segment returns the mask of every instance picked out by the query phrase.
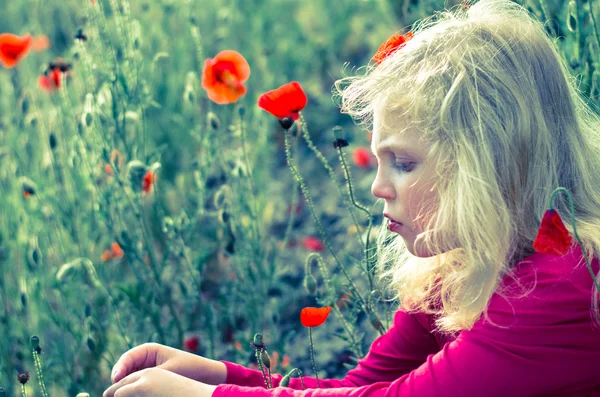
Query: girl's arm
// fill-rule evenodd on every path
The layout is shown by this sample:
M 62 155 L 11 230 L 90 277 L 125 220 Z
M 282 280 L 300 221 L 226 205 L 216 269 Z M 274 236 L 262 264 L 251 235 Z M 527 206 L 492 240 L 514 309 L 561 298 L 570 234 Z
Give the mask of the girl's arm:
M 392 343 L 404 341 L 399 337 L 394 339 L 391 335 L 404 335 L 404 331 L 390 329 L 390 335 L 376 340 L 372 351 L 355 370 L 349 372 L 344 380 L 327 384 L 337 388 L 299 390 L 297 378 L 292 388 L 281 387 L 269 390 L 259 387 L 245 387 L 233 385 L 218 385 L 212 397 L 250 396 L 305 397 L 337 396 L 352 397 L 440 397 L 484 396 L 489 397 L 535 397 L 600 396 L 600 379 L 598 375 L 598 364 L 600 360 L 600 330 L 593 327 L 590 318 L 590 293 L 592 281 L 585 267 L 575 273 L 582 281 L 574 277 L 557 277 L 550 272 L 538 272 L 534 275 L 537 281 L 536 289 L 525 297 L 507 300 L 498 295 L 492 296 L 487 312 L 493 324 L 482 317 L 471 330 L 464 330 L 454 341 L 446 343 L 438 353 L 429 355 L 419 367 L 392 380 L 387 380 L 393 373 L 405 371 L 410 365 L 402 366 L 402 347 L 394 347 Z M 401 324 L 410 324 L 403 313 L 395 317 L 406 320 Z M 402 345 L 410 352 L 413 346 Z M 244 379 L 254 382 L 254 377 L 250 376 Z M 379 376 L 373 371 L 384 370 Z M 379 368 L 387 362 L 389 368 Z M 400 369 L 392 369 L 394 365 L 401 365 Z
M 412 315 L 400 310 L 394 315 L 394 322 L 386 334 L 379 337 L 372 343 L 369 353 L 359 361 L 356 367 L 348 372 L 344 379 L 319 379 L 320 388 L 356 387 L 384 381 L 392 381 L 416 368 L 424 362 L 429 354 L 434 353 L 440 349 L 435 339 L 417 320 L 417 316 L 422 321 L 426 321 L 426 317 L 422 315 Z M 259 370 L 250 369 L 240 365 L 225 361 L 220 361 L 226 365 L 227 372 L 226 383 L 244 386 L 265 387 L 263 375 Z M 316 378 L 302 376 L 305 388 L 317 388 Z M 288 388 L 302 389 L 302 384 L 299 378 L 291 378 Z M 272 374 L 274 388 L 279 385 L 283 376 L 278 374 Z

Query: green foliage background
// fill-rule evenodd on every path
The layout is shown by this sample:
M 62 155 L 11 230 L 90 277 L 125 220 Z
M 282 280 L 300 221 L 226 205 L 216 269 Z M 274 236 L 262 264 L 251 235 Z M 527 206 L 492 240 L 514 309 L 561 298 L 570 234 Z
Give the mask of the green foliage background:
M 396 31 L 408 32 L 411 23 L 456 3 L 379 0 L 306 1 L 262 0 L 159 0 L 155 1 L 99 0 L 96 7 L 78 0 L 0 1 L 0 32 L 46 34 L 53 46 L 44 52 L 30 54 L 15 69 L 0 69 L 0 336 L 0 383 L 11 397 L 18 394 L 17 373 L 32 372 L 27 388 L 39 392 L 29 340 L 33 334 L 41 337 L 43 378 L 50 395 L 100 394 L 110 384 L 109 373 L 119 356 L 129 348 L 149 340 L 181 348 L 184 339 L 195 334 L 201 339 L 198 354 L 248 365 L 254 358 L 249 344 L 255 332 L 263 332 L 269 352 L 289 355 L 293 366 L 312 376 L 306 329 L 299 324 L 299 311 L 306 306 L 332 305 L 339 310 L 314 332 L 318 368 L 322 377 L 342 377 L 367 350 L 372 340 L 389 326 L 394 309 L 367 274 L 366 241 L 373 245 L 378 227 L 369 228 L 369 211 L 374 225 L 380 225 L 382 208 L 369 193 L 375 170 L 352 166 L 351 150 L 370 144 L 365 133 L 339 112 L 331 97 L 332 82 L 368 63 L 378 46 Z M 523 3 L 546 23 L 592 105 L 598 101 L 598 39 L 588 11 L 598 5 L 580 0 L 545 2 L 535 0 Z M 286 162 L 284 133 L 276 120 L 255 105 L 260 94 L 293 80 L 300 82 L 308 95 L 304 126 L 291 129 L 291 153 L 313 201 L 306 201 Z M 199 82 L 204 62 L 226 48 L 241 52 L 252 67 L 246 95 L 233 105 L 217 105 L 209 101 Z M 37 78 L 53 58 L 63 57 L 74 66 L 65 88 L 52 95 L 38 89 Z M 155 170 L 158 178 L 151 195 L 141 195 L 131 161 L 139 161 L 138 168 Z M 308 235 L 321 238 L 317 218 L 331 248 L 311 257 L 300 241 Z M 113 162 L 113 179 L 102 170 L 115 148 L 125 156 L 122 168 Z M 116 240 L 126 256 L 103 263 L 100 256 Z M 309 294 L 303 286 L 306 263 L 318 282 L 317 293 Z M 365 211 L 351 204 L 345 170 L 352 175 L 352 195 Z M 330 143 L 341 136 L 351 143 L 339 152 Z M 23 182 L 35 186 L 36 194 L 27 200 L 23 196 Z M 73 39 L 80 27 L 89 39 L 84 42 Z M 306 138 L 310 138 L 331 169 L 320 160 Z M 210 116 L 220 120 L 216 129 Z M 346 293 L 349 303 L 338 300 Z

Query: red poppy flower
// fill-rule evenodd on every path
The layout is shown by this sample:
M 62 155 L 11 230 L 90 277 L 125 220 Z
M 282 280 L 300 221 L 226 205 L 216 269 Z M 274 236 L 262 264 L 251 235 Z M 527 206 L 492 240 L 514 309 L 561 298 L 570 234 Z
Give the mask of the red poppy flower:
M 188 351 L 192 352 L 196 352 L 199 346 L 200 341 L 199 340 L 198 336 L 193 336 L 186 338 L 184 341 L 184 348 Z
M 144 176 L 142 182 L 142 190 L 144 194 L 145 194 L 149 193 L 155 180 L 155 177 L 152 171 L 148 171 Z
M 258 106 L 279 119 L 290 118 L 295 121 L 299 119 L 299 112 L 304 109 L 307 103 L 307 97 L 299 83 L 295 81 L 283 85 L 276 89 L 267 92 L 261 95 L 258 100 Z
M 0 34 L 0 63 L 6 68 L 12 68 L 18 64 L 20 60 L 24 58 L 30 52 L 33 42 L 33 38 L 31 35 L 27 34 L 21 37 L 10 33 Z
M 572 239 L 568 231 L 565 227 L 558 213 L 555 210 L 551 209 L 545 212 L 536 238 L 533 244 L 534 250 L 539 253 L 551 253 L 560 256 L 565 255 L 569 248 L 571 247 Z
M 302 242 L 304 247 L 308 250 L 313 251 L 321 251 L 323 250 L 325 246 L 324 245 L 318 238 L 309 236 L 304 238 L 303 238 Z
M 409 40 L 413 37 L 412 32 L 409 32 L 405 35 L 396 34 L 392 36 L 378 48 L 377 52 L 373 58 L 374 62 L 378 65 L 387 57 L 399 49 Z
M 117 258 L 121 258 L 125 255 L 118 243 L 115 242 L 111 244 L 111 249 L 107 250 L 102 253 L 101 258 L 102 262 L 106 262 L 112 259 Z
M 353 159 L 356 166 L 363 168 L 370 168 L 372 160 L 372 156 L 369 150 L 368 150 L 364 148 L 356 148 L 353 153 Z
M 224 104 L 235 103 L 242 96 L 246 94 L 246 88 L 242 83 L 248 79 L 250 74 L 250 68 L 245 58 L 238 52 L 231 50 L 223 50 L 212 59 L 207 59 L 204 66 L 201 83 L 203 88 L 207 91 L 208 97 L 217 104 Z
M 316 327 L 322 325 L 326 320 L 331 310 L 331 306 L 321 308 L 309 307 L 303 308 L 300 314 L 300 319 L 303 326 L 308 327 Z
M 39 76 L 38 81 L 39 86 L 44 90 L 48 92 L 53 92 L 61 87 L 62 75 L 60 69 L 56 68 L 45 74 Z

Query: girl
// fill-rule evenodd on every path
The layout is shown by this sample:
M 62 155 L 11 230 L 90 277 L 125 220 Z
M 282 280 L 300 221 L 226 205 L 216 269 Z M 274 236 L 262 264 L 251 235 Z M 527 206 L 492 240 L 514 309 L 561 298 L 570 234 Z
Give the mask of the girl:
M 278 387 L 283 376 L 273 376 L 273 389 L 265 389 L 262 372 L 224 361 L 215 361 L 156 344 L 143 344 L 125 353 L 113 368 L 113 383 L 103 397 L 344 396 L 368 397 L 549 396 L 600 396 L 600 326 L 599 296 L 590 273 L 599 274 L 600 228 L 600 119 L 585 105 L 556 47 L 541 25 L 526 9 L 509 0 L 482 0 L 474 4 L 441 13 L 439 21 L 426 20 L 401 47 L 381 55 L 365 76 L 347 78 L 335 83 L 342 97 L 342 111 L 373 127 L 372 144 L 379 163 L 372 194 L 382 200 L 390 232 L 378 238 L 380 274 L 402 304 L 389 331 L 374 341 L 368 354 L 341 380 L 321 380 L 319 389 L 314 378 L 304 378 L 305 391 L 299 379 L 292 379 L 287 387 Z M 560 185 L 574 196 L 574 208 L 565 194 L 552 195 L 555 210 L 562 218 L 575 220 L 582 245 L 572 244 L 559 254 L 535 252 L 533 245 L 553 191 Z M 570 235 L 574 232 L 571 222 L 566 223 Z

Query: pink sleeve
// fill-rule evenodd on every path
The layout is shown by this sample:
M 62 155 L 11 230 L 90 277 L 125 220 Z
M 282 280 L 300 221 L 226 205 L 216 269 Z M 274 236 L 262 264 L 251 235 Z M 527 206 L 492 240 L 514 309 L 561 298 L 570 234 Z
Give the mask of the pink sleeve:
M 427 317 L 420 314 L 408 314 L 402 310 L 398 310 L 394 317 L 394 322 L 386 334 L 380 336 L 373 342 L 367 355 L 359 361 L 356 367 L 348 372 L 343 380 L 333 379 L 319 379 L 320 388 L 333 388 L 361 386 L 383 381 L 392 381 L 416 368 L 424 362 L 428 355 L 439 350 L 436 340 L 427 330 Z M 244 386 L 265 387 L 263 375 L 259 370 L 251 369 L 226 361 L 221 361 L 226 365 L 227 371 L 226 383 Z M 305 388 L 317 388 L 316 378 L 303 376 Z M 302 389 L 302 384 L 299 378 L 292 378 L 288 387 L 295 389 Z M 282 378 L 280 374 L 272 374 L 273 387 L 278 386 Z
M 401 346 L 392 351 L 392 339 L 379 338 L 380 344 L 374 343 L 375 354 L 363 362 L 364 369 L 356 368 L 336 388 L 298 390 L 281 387 L 268 390 L 263 388 L 231 385 L 219 385 L 212 397 L 249 396 L 307 397 L 332 396 L 361 397 L 450 397 L 473 396 L 498 397 L 533 397 L 600 396 L 600 378 L 597 373 L 600 360 L 600 330 L 593 328 L 590 321 L 590 299 L 591 277 L 582 290 L 571 282 L 538 274 L 538 288 L 527 297 L 511 299 L 510 303 L 496 294 L 490 302 L 488 314 L 495 326 L 482 317 L 471 330 L 462 331 L 454 341 L 446 343 L 440 351 L 427 357 L 425 362 L 413 371 L 400 376 L 392 381 L 387 378 L 402 370 L 387 368 L 385 374 L 375 375 L 373 363 L 382 363 L 387 351 L 389 366 L 395 365 L 393 356 L 405 351 L 410 353 L 413 347 Z

